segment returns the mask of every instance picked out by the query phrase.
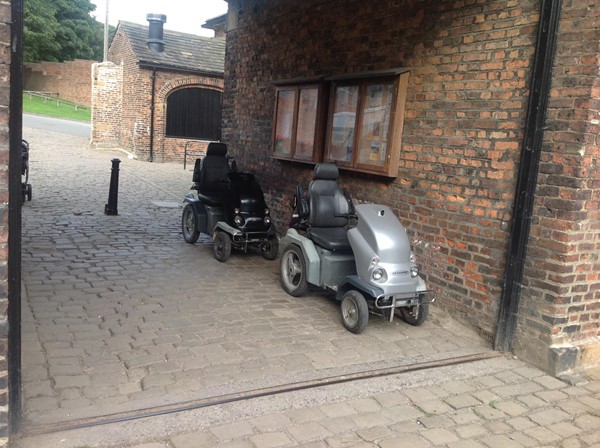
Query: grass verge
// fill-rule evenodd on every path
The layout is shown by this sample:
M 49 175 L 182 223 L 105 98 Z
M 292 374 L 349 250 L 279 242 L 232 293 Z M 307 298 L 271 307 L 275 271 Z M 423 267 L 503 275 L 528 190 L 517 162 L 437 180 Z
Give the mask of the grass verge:
M 75 105 L 59 102 L 55 99 L 46 99 L 36 96 L 30 96 L 24 93 L 23 98 L 23 112 L 28 113 L 66 119 L 76 120 L 86 122 L 91 122 L 91 109 L 88 107 L 83 107 L 79 106 L 76 110 Z

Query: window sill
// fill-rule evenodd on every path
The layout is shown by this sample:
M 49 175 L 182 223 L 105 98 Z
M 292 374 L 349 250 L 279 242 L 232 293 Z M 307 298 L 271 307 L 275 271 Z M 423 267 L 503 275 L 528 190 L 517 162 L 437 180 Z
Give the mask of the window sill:
M 363 168 L 358 168 L 340 164 L 336 164 L 340 171 L 350 171 L 358 173 L 373 175 L 390 179 L 398 178 L 398 168 L 392 169 L 389 173 L 382 170 Z M 276 155 L 271 155 L 271 158 L 274 159 L 285 162 L 289 162 L 298 163 L 305 165 L 311 165 L 313 166 L 320 162 L 316 162 L 312 160 L 303 160 L 284 157 Z M 333 162 L 322 162 L 325 163 L 335 163 Z

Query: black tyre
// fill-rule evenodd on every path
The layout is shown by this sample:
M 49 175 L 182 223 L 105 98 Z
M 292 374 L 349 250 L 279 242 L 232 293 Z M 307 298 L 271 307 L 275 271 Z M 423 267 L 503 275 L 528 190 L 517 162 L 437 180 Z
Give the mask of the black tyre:
M 276 235 L 269 237 L 267 241 L 261 244 L 261 252 L 263 257 L 268 260 L 274 260 L 277 258 L 279 247 L 278 239 Z
M 196 214 L 193 208 L 190 204 L 186 204 L 183 210 L 182 217 L 182 231 L 184 239 L 187 243 L 194 244 L 198 240 L 200 232 L 197 229 Z
M 345 328 L 352 333 L 359 334 L 364 330 L 368 323 L 369 314 L 367 302 L 362 294 L 355 290 L 350 290 L 344 294 L 341 305 L 341 310 L 342 322 Z
M 408 307 L 403 307 L 397 309 L 401 318 L 407 323 L 414 326 L 419 326 L 424 323 L 428 316 L 429 312 L 429 304 L 425 303 L 425 304 Z
M 29 184 L 27 184 L 26 193 L 28 202 L 32 200 L 32 186 Z
M 231 242 L 229 235 L 222 231 L 216 231 L 214 237 L 214 255 L 217 260 L 221 262 L 227 261 L 231 254 L 232 247 Z
M 280 267 L 280 279 L 282 287 L 288 294 L 296 297 L 304 295 L 308 292 L 307 273 L 306 263 L 302 251 L 298 246 L 291 244 L 286 247 L 282 253 Z

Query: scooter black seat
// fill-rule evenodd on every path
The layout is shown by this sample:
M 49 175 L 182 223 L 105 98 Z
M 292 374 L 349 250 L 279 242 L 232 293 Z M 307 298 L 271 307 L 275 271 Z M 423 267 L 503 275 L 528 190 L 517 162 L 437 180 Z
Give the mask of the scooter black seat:
M 313 228 L 315 227 L 309 229 L 308 235 L 315 245 L 331 251 L 341 251 L 350 250 L 351 248 L 347 235 L 347 229 L 338 227 L 336 228 Z
M 229 188 L 229 183 L 228 176 L 230 169 L 226 156 L 227 152 L 227 145 L 220 143 L 210 143 L 207 150 L 207 153 L 201 163 L 201 167 L 197 175 L 197 181 L 196 183 L 199 199 L 206 204 L 212 206 L 217 206 L 222 205 L 225 195 Z
M 308 234 L 311 240 L 318 246 L 333 251 L 350 250 L 350 245 L 347 236 L 347 227 L 351 205 L 348 199 L 338 184 L 339 171 L 335 164 L 327 163 L 320 163 L 315 166 L 313 178 L 308 188 L 309 213 L 308 222 Z

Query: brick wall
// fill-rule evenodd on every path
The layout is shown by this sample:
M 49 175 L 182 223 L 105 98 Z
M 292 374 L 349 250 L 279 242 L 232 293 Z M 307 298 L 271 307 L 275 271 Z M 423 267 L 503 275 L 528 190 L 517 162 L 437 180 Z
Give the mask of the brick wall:
M 495 332 L 523 131 L 540 4 L 537 0 L 446 1 L 442 2 L 383 0 L 377 3 L 352 0 L 278 2 L 274 0 L 240 0 L 228 2 L 239 23 L 228 32 L 224 105 L 224 139 L 243 166 L 258 173 L 281 231 L 285 231 L 290 212 L 288 205 L 298 181 L 309 182 L 312 166 L 279 161 L 269 157 L 274 100 L 274 81 L 402 67 L 410 68 L 399 176 L 394 181 L 343 171 L 342 182 L 356 199 L 389 203 L 409 230 L 422 269 L 430 286 L 438 291 L 439 304 L 492 340 Z M 584 238 L 597 238 L 597 173 L 594 188 L 587 180 L 584 194 L 574 183 L 554 190 L 559 201 L 564 199 L 565 222 L 577 229 L 574 236 L 580 246 L 574 249 L 569 242 L 555 241 L 553 252 L 584 250 L 588 259 L 599 247 L 584 243 Z M 571 105 L 590 95 L 590 87 L 582 88 L 567 78 L 578 62 L 570 57 L 567 40 L 578 40 L 577 35 L 563 29 L 564 89 L 554 89 L 556 109 L 559 96 L 566 92 L 573 96 Z M 544 340 L 546 351 L 534 361 L 546 369 L 552 325 L 531 324 L 530 335 Z M 572 319 L 590 319 L 589 335 L 598 329 L 596 282 L 593 303 Z M 597 259 L 577 268 L 580 280 L 574 289 L 585 290 L 583 277 L 593 281 L 599 265 Z M 558 131 L 548 142 L 564 147 L 563 139 L 593 133 L 590 126 L 581 130 Z M 548 144 L 542 175 L 546 175 L 550 166 L 566 163 Z M 586 230 L 572 223 L 580 218 L 569 209 L 571 203 L 586 204 Z M 583 47 L 586 40 L 578 38 L 588 70 L 597 62 L 597 48 Z M 583 159 L 574 158 L 564 167 L 563 182 L 573 173 L 581 171 Z M 576 126 L 574 117 L 568 118 L 567 103 L 554 112 L 571 123 L 560 122 L 560 126 Z M 539 225 L 544 226 L 543 211 L 550 204 L 538 200 Z M 570 3 L 583 14 L 588 3 L 574 0 Z M 530 253 L 535 254 L 540 242 L 533 238 Z M 597 146 L 586 153 L 588 158 L 597 157 Z M 595 177 L 588 166 L 581 177 Z M 571 24 L 575 27 L 580 17 L 574 16 Z M 586 104 L 581 104 L 579 113 L 585 114 Z M 538 322 L 549 318 L 538 313 Z M 574 229 L 562 230 L 571 236 Z M 588 117 L 589 125 L 597 118 Z
M 8 329 L 9 325 L 7 313 L 8 307 L 8 255 L 9 175 L 8 167 L 9 161 L 9 125 L 11 46 L 11 2 L 0 2 L 0 138 L 0 447 L 8 446 L 8 369 L 7 365 L 8 351 Z
M 329 74 L 333 75 L 398 67 L 410 67 L 410 74 L 399 175 L 392 183 L 376 177 L 345 172 L 341 178 L 357 200 L 378 200 L 391 205 L 409 229 L 424 273 L 430 285 L 438 290 L 441 306 L 452 310 L 490 337 L 494 334 L 514 185 L 515 165 L 518 161 L 525 111 L 529 68 L 533 51 L 532 44 L 537 17 L 537 1 L 448 2 L 334 1 L 325 6 L 315 0 L 274 5 L 274 1 L 244 2 L 239 15 L 239 29 L 228 33 L 226 80 L 224 139 L 237 151 L 244 164 L 261 174 L 282 230 L 289 214 L 288 206 L 296 181 L 310 178 L 311 167 L 272 160 L 269 155 L 274 99 L 273 81 Z M 253 13 L 254 3 L 262 5 Z
M 120 74 L 114 73 L 110 76 L 120 76 L 119 89 L 115 88 L 109 93 L 120 91 L 120 108 L 106 110 L 106 115 L 98 116 L 104 126 L 114 122 L 118 124 L 118 128 L 112 130 L 104 136 L 93 132 L 92 141 L 97 144 L 117 142 L 120 147 L 134 154 L 142 160 L 150 160 L 150 138 L 153 70 L 145 68 L 140 68 L 135 55 L 125 34 L 119 29 L 114 39 L 109 52 L 108 58 L 115 67 L 120 67 Z M 175 90 L 184 87 L 199 87 L 223 90 L 223 78 L 207 77 L 157 69 L 155 76 L 155 103 L 153 160 L 158 162 L 173 161 L 183 161 L 184 149 L 188 139 L 169 138 L 165 136 L 166 116 L 166 100 L 168 95 Z M 189 146 L 190 152 L 196 153 L 204 150 L 209 142 L 194 141 Z M 99 125 L 94 117 L 93 130 Z
M 122 67 L 122 83 L 121 88 L 122 94 L 120 115 L 120 125 L 118 141 L 122 147 L 135 154 L 147 149 L 149 145 L 149 139 L 143 138 L 149 134 L 149 123 L 145 117 L 149 112 L 149 102 L 146 95 L 150 91 L 151 81 L 140 79 L 136 58 L 123 31 L 119 28 L 109 49 L 108 60 Z
M 528 258 L 525 274 L 523 296 L 518 329 L 516 351 L 540 364 L 548 361 L 557 371 L 575 365 L 592 365 L 600 363 L 600 114 L 600 30 L 597 19 L 600 8 L 589 10 L 589 1 L 565 2 L 561 15 L 561 23 L 544 146 L 542 156 Z M 549 345 L 552 349 L 550 359 L 545 361 L 546 349 Z
M 156 96 L 155 123 L 155 137 L 156 157 L 158 161 L 183 162 L 185 146 L 188 143 L 188 153 L 195 153 L 204 152 L 208 145 L 209 141 L 193 140 L 169 137 L 165 137 L 166 121 L 166 105 L 168 95 L 178 89 L 188 87 L 198 87 L 223 91 L 223 79 L 197 76 L 184 76 L 166 72 L 161 72 L 157 74 Z M 188 157 L 187 163 L 193 163 L 194 157 Z
M 60 63 L 56 62 L 50 62 L 30 63 L 25 65 L 24 70 L 24 90 L 42 91 L 56 93 L 58 98 L 78 104 L 89 106 L 91 105 L 91 70 L 92 64 L 96 61 L 82 60 L 75 60 Z

